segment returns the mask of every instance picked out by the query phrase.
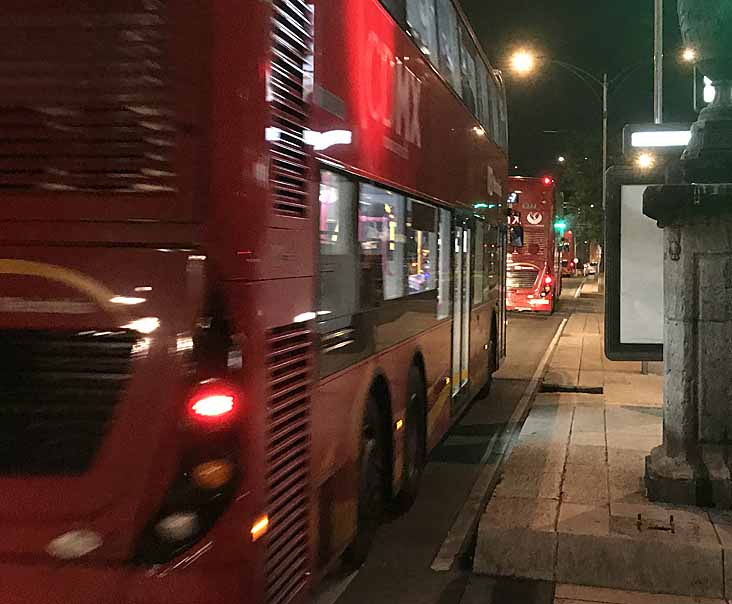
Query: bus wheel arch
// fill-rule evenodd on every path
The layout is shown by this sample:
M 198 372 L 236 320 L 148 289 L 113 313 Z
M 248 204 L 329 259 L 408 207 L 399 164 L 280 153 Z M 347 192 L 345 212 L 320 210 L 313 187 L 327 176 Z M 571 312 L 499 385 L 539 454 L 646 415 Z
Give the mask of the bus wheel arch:
M 377 530 L 383 519 L 387 503 L 391 496 L 392 456 L 391 403 L 388 384 L 384 376 L 379 374 L 375 377 L 368 394 L 363 411 L 358 460 L 357 523 L 355 534 L 352 541 L 344 553 L 343 558 L 347 567 L 356 569 L 364 563 L 371 547 Z
M 401 513 L 407 511 L 413 504 L 417 495 L 426 463 L 427 447 L 427 409 L 426 372 L 422 355 L 418 352 L 415 356 L 409 368 L 407 391 L 407 405 L 404 416 L 403 427 L 402 469 L 399 489 L 392 501 L 394 512 Z

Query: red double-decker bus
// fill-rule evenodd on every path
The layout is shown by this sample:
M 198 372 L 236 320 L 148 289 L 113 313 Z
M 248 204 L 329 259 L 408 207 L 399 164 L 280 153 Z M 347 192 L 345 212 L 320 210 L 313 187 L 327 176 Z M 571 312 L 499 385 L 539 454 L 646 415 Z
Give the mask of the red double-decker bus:
M 554 218 L 555 214 L 555 182 L 550 176 L 540 178 L 510 177 L 508 202 L 509 212 L 509 244 L 507 270 L 507 310 L 553 312 L 558 297 L 561 292 L 561 275 L 560 251 L 555 242 Z
M 566 230 L 560 239 L 559 246 L 561 253 L 561 272 L 562 276 L 571 277 L 575 276 L 577 271 L 577 266 L 576 247 L 573 230 Z
M 3 604 L 114 603 L 146 604 L 283 603 L 303 600 L 313 583 L 344 553 L 353 564 L 363 559 L 386 506 L 404 509 L 414 499 L 427 453 L 491 376 L 504 353 L 506 118 L 502 81 L 488 64 L 458 7 L 450 0 L 345 0 L 89 1 L 8 0 L 0 8 L 3 25 L 0 160 L 0 334 L 5 360 L 0 376 L 0 581 Z

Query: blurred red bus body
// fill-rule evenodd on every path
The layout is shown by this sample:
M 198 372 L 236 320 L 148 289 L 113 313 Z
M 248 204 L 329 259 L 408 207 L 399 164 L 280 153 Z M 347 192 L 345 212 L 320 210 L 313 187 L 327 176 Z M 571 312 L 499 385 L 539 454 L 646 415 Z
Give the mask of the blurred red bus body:
M 392 16 L 377 0 L 223 0 L 211 2 L 42 0 L 2 4 L 6 41 L 0 55 L 19 75 L 4 90 L 0 119 L 9 135 L 0 140 L 0 242 L 0 337 L 5 353 L 0 400 L 1 580 L 3 604 L 138 603 L 143 604 L 280 603 L 300 601 L 344 551 L 354 564 L 363 558 L 386 502 L 406 508 L 414 497 L 424 459 L 475 393 L 488 383 L 505 351 L 505 257 L 506 112 L 502 81 L 487 64 L 459 10 L 444 0 L 406 35 L 406 11 L 413 2 L 388 1 Z
M 507 310 L 553 312 L 557 298 L 561 292 L 561 275 L 559 250 L 555 244 L 555 194 L 556 184 L 552 178 L 509 177 L 509 243 L 507 273 Z

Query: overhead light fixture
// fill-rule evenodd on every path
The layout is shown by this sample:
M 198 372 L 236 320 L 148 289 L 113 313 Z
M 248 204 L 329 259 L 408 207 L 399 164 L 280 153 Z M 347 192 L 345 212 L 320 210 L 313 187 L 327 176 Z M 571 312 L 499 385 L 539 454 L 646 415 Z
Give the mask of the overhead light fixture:
M 679 131 L 665 130 L 657 130 L 653 131 L 640 131 L 631 133 L 631 145 L 636 148 L 682 147 L 687 146 L 691 138 L 691 132 L 688 130 Z

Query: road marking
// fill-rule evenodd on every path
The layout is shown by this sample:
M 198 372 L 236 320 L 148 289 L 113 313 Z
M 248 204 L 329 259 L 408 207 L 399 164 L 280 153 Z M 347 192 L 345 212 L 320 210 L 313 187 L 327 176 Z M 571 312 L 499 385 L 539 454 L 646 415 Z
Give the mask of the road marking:
M 582 289 L 586 281 L 586 278 L 583 278 L 583 279 L 580 283 L 574 295 L 574 298 L 577 299 L 581 296 Z
M 538 388 L 546 367 L 568 321 L 565 317 L 557 329 L 539 364 L 508 423 L 505 434 L 509 436 L 500 446 L 500 451 L 492 450 L 500 440 L 498 434 L 491 440 L 481 462 L 484 466 L 474 484 L 469 496 L 460 511 L 431 566 L 432 571 L 445 572 L 450 570 L 466 544 L 468 538 L 477 527 L 481 512 L 490 494 L 492 486 L 498 477 L 502 461 Z M 488 460 L 493 454 L 498 454 L 499 460 L 489 465 Z

